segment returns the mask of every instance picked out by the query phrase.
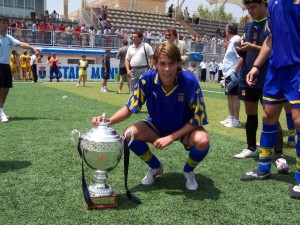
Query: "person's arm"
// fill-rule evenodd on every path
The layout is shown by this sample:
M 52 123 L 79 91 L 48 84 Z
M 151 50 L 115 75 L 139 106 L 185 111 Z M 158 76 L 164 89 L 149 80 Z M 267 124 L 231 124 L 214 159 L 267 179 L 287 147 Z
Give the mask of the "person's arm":
M 39 49 L 32 46 L 24 42 L 21 42 L 19 43 L 20 47 L 27 49 L 31 49 L 35 51 L 35 53 L 38 53 L 39 51 Z
M 241 45 L 241 47 L 236 47 L 237 51 L 240 51 L 244 52 L 252 50 L 259 52 L 260 52 L 260 51 L 262 47 L 263 46 L 256 45 L 252 43 L 248 42 L 243 42 Z
M 149 56 L 150 59 L 149 68 L 147 69 L 151 70 L 153 67 L 154 62 L 153 61 L 153 55 Z
M 247 74 L 246 79 L 247 83 L 251 86 L 255 85 L 257 80 L 256 77 L 257 75 L 258 77 L 260 67 L 262 66 L 265 61 L 269 58 L 272 48 L 272 37 L 270 34 L 265 40 L 263 44 L 260 52 L 254 63 L 252 68 L 250 72 Z
M 183 55 L 181 56 L 182 62 L 185 62 L 189 61 L 189 57 L 190 53 L 185 44 L 184 42 L 183 47 Z
M 125 120 L 130 117 L 132 113 L 130 109 L 129 109 L 125 106 L 118 111 L 111 117 L 109 118 L 105 118 L 106 123 L 107 122 L 110 122 L 110 125 L 113 125 L 121 122 Z M 98 117 L 93 117 L 92 121 L 92 125 L 95 127 L 104 119 L 103 116 L 96 116 Z
M 239 59 L 233 71 L 235 73 L 237 73 L 239 71 L 243 64 L 243 58 L 241 57 L 239 57 Z
M 126 70 L 128 75 L 131 75 L 130 65 L 130 61 L 127 59 L 125 59 L 125 64 Z

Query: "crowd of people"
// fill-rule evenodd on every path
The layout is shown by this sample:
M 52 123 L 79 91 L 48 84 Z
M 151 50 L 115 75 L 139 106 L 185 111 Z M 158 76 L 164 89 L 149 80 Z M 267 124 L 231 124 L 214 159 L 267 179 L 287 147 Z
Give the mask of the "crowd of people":
M 287 124 L 289 131 L 288 145 L 296 147 L 296 169 L 293 188 L 290 189 L 290 197 L 300 199 L 300 96 L 299 87 L 300 67 L 299 38 L 300 26 L 296 18 L 300 18 L 300 10 L 299 3 L 282 0 L 272 0 L 268 3 L 263 0 L 242 0 L 245 6 L 253 20 L 246 25 L 243 37 L 237 35 L 238 27 L 237 23 L 228 23 L 225 29 L 225 33 L 227 41 L 225 47 L 226 51 L 223 61 L 218 64 L 213 58 L 208 65 L 204 59 L 199 66 L 201 70 L 200 81 L 205 81 L 202 73 L 209 71 L 210 81 L 215 81 L 215 75 L 218 74 L 218 80 L 224 77 L 224 91 L 228 101 L 228 117 L 221 124 L 229 128 L 237 128 L 241 126 L 239 119 L 240 100 L 244 101 L 247 115 L 246 127 L 246 136 L 247 148 L 233 156 L 238 159 L 244 159 L 258 156 L 258 167 L 240 177 L 242 181 L 262 180 L 270 178 L 274 150 L 276 167 L 279 174 L 289 171 L 289 165 L 283 154 L 282 136 L 278 119 L 282 109 L 285 108 Z M 120 72 L 129 79 L 130 95 L 126 105 L 109 118 L 98 116 L 91 119 L 94 127 L 104 120 L 112 125 L 123 121 L 128 118 L 134 113 L 139 113 L 143 105 L 147 105 L 149 116 L 146 120 L 137 122 L 125 129 L 125 133 L 133 132 L 135 139 L 129 146 L 129 139 L 125 136 L 125 144 L 149 166 L 145 176 L 140 183 L 144 185 L 152 185 L 157 177 L 163 173 L 163 164 L 150 149 L 147 143 L 152 144 L 154 148 L 161 150 L 178 140 L 188 152 L 188 157 L 183 167 L 186 189 L 191 190 L 198 190 L 198 184 L 193 171 L 209 153 L 210 145 L 210 139 L 203 126 L 208 124 L 205 104 L 198 79 L 193 74 L 197 65 L 193 64 L 187 69 L 187 63 L 190 55 L 185 42 L 181 40 L 175 28 L 168 28 L 164 33 L 166 39 L 153 50 L 148 43 L 143 41 L 144 35 L 142 31 L 136 31 L 132 33 L 132 44 L 128 46 L 127 40 L 123 38 L 123 47 L 119 50 L 117 58 L 120 59 Z M 0 53 L 0 119 L 2 123 L 8 121 L 3 109 L 8 91 L 12 86 L 12 70 L 9 65 L 10 46 L 15 45 L 30 49 L 32 55 L 39 53 L 37 49 L 6 34 L 8 27 L 8 19 L 0 16 L 0 36 L 1 40 Z M 107 82 L 110 70 L 110 49 L 106 49 L 102 62 L 102 72 L 103 76 L 101 91 L 107 92 Z M 263 105 L 263 122 L 259 145 L 259 151 L 257 151 L 256 135 L 258 123 L 258 113 L 257 109 L 259 100 Z M 82 69 L 80 76 L 87 76 L 84 72 L 88 65 L 84 55 L 78 65 Z M 54 53 L 48 61 L 57 67 L 59 62 Z M 27 52 L 25 51 L 20 61 L 27 61 Z M 51 81 L 56 68 L 52 68 Z M 119 95 L 122 93 L 122 84 L 120 83 Z M 30 61 L 36 61 L 36 57 L 32 56 Z M 283 36 L 283 32 L 290 35 Z

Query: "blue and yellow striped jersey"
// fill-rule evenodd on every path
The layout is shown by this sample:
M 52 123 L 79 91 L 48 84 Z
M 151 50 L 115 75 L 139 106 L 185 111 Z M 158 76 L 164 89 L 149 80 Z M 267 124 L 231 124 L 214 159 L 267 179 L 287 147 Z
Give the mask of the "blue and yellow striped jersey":
M 275 69 L 297 64 L 300 65 L 300 53 L 299 49 L 300 43 L 300 0 L 270 0 L 268 10 L 268 22 L 266 28 L 266 34 L 272 34 L 272 49 L 269 62 L 271 66 Z
M 192 73 L 186 71 L 182 71 L 177 74 L 176 85 L 168 94 L 162 87 L 160 78 L 156 70 L 152 70 L 144 73 L 139 80 L 126 105 L 133 113 L 139 113 L 145 102 L 150 116 L 146 120 L 153 124 L 160 135 L 165 136 L 170 134 L 182 128 L 187 123 L 194 126 L 200 126 L 208 124 L 205 104 L 204 102 L 202 93 L 198 82 Z

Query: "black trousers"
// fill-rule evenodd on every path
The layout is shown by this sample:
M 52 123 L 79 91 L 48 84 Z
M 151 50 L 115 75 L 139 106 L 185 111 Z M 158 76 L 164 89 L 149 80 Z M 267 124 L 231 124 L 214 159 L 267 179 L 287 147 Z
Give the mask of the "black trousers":
M 206 81 L 206 77 L 207 69 L 201 69 L 201 76 L 200 80 L 201 82 L 205 82 Z
M 31 64 L 31 69 L 33 76 L 33 81 L 36 82 L 37 82 L 38 78 L 37 71 L 37 66 L 38 65 L 34 64 L 32 66 Z

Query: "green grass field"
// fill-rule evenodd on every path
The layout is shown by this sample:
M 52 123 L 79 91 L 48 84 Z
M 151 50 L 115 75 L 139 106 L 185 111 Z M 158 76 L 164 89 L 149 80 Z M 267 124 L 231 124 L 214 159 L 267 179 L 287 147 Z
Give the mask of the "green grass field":
M 240 118 L 242 123 L 242 128 L 227 128 L 220 125 L 219 121 L 228 117 L 227 101 L 218 84 L 214 83 L 201 84 L 208 112 L 209 125 L 205 126 L 210 137 L 211 145 L 209 156 L 195 169 L 199 190 L 192 192 L 185 189 L 184 179 L 181 172 L 188 154 L 177 141 L 163 151 L 152 150 L 164 164 L 165 172 L 152 187 L 144 187 L 139 184 L 147 169 L 146 165 L 133 154 L 131 154 L 128 185 L 131 191 L 144 202 L 138 206 L 127 199 L 124 186 L 123 161 L 120 162 L 116 169 L 109 173 L 109 182 L 118 193 L 119 208 L 112 210 L 98 210 L 90 211 L 86 209 L 81 186 L 81 161 L 77 152 L 70 139 L 70 133 L 74 128 L 86 133 L 91 127 L 91 118 L 104 112 L 110 116 L 126 102 L 128 94 L 116 95 L 118 83 L 109 83 L 108 87 L 112 92 L 100 93 L 100 83 L 90 83 L 84 88 L 76 88 L 76 83 L 15 83 L 8 97 L 5 107 L 6 114 L 10 116 L 10 123 L 0 123 L 0 151 L 1 155 L 0 168 L 0 224 L 16 225 L 45 224 L 109 224 L 113 225 L 134 224 L 160 225 L 227 224 L 279 224 L 299 224 L 299 201 L 289 198 L 289 189 L 292 185 L 295 164 L 294 149 L 285 147 L 284 151 L 291 167 L 291 173 L 286 175 L 278 174 L 274 165 L 272 169 L 272 179 L 264 181 L 243 182 L 239 180 L 240 175 L 257 167 L 257 159 L 236 160 L 232 156 L 246 147 L 245 132 L 245 116 L 243 104 L 241 104 Z M 146 117 L 147 113 L 144 107 L 142 112 L 113 127 L 121 134 L 127 126 Z M 85 176 L 90 183 L 93 170 L 86 168 Z M 281 120 L 285 135 L 287 134 L 284 116 L 282 115 Z M 66 95 L 67 99 L 61 99 Z

